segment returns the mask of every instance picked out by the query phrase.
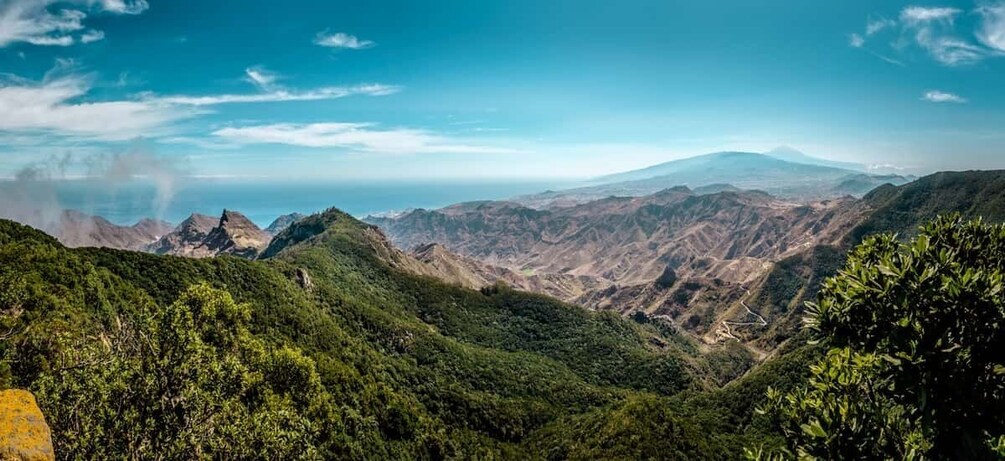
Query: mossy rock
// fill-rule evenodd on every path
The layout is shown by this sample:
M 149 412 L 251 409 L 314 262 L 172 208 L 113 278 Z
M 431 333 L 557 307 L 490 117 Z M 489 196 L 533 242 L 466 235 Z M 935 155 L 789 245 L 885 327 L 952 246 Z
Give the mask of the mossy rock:
M 13 389 L 0 392 L 0 460 L 7 461 L 38 461 L 55 459 L 50 431 L 33 395 L 28 391 Z

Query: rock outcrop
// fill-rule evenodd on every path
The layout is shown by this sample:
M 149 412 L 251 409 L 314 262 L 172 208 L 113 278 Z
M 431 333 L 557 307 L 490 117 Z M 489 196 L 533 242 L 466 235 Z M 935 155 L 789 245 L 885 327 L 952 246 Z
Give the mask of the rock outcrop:
M 159 254 L 168 254 L 184 256 L 190 251 L 201 245 L 209 233 L 220 220 L 204 214 L 193 213 L 180 224 L 175 229 L 147 247 L 147 251 Z
M 262 230 L 241 213 L 225 210 L 219 219 L 194 213 L 174 230 L 146 249 L 155 253 L 198 258 L 214 256 L 222 254 L 230 254 L 251 259 L 267 246 L 272 237 Z
M 11 389 L 0 391 L 0 460 L 9 461 L 46 461 L 55 459 L 50 430 L 34 397 L 29 391 Z
M 302 268 L 296 268 L 296 280 L 299 286 L 303 289 L 307 291 L 312 291 L 314 287 L 313 283 L 308 272 Z
M 251 259 L 255 258 L 270 242 L 271 236 L 262 230 L 242 214 L 234 211 L 224 210 L 217 227 L 211 230 L 199 250 L 205 251 L 209 255 L 230 254 Z

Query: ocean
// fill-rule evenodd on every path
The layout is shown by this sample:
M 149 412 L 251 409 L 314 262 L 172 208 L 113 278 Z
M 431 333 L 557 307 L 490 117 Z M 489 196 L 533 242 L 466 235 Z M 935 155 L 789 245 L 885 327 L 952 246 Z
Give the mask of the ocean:
M 239 211 L 260 226 L 267 226 L 279 215 L 295 212 L 308 214 L 335 207 L 357 217 L 414 208 L 434 209 L 460 202 L 480 200 L 496 200 L 562 188 L 572 184 L 560 181 L 448 181 L 426 182 L 344 182 L 330 181 L 278 182 L 209 179 L 194 180 L 159 188 L 149 183 L 140 182 L 111 184 L 94 181 L 54 181 L 54 193 L 61 207 L 104 217 L 113 223 L 127 225 L 148 217 L 162 219 L 176 224 L 194 212 L 216 216 L 226 209 Z

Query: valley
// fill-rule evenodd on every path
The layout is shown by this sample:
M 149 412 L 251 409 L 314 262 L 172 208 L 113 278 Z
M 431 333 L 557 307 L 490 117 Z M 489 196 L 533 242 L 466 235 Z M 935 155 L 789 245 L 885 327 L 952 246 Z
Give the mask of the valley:
M 821 264 L 828 266 L 819 274 L 829 274 L 839 259 L 822 263 L 820 253 L 843 251 L 859 238 L 878 207 L 883 187 L 861 199 L 848 194 L 847 183 L 862 180 L 863 189 L 888 179 L 898 184 L 910 178 L 867 174 L 857 165 L 831 162 L 782 148 L 764 154 L 727 152 L 699 156 L 596 179 L 602 185 L 518 197 L 505 201 L 465 202 L 435 210 L 421 209 L 364 219 L 382 229 L 373 238 L 384 242 L 377 251 L 392 266 L 476 290 L 499 284 L 552 297 L 593 310 L 614 311 L 626 317 L 661 323 L 687 334 L 704 347 L 737 340 L 762 358 L 795 332 L 801 305 L 815 290 L 811 271 Z M 272 256 L 273 237 L 307 216 L 297 212 L 277 217 L 264 231 L 237 211 L 225 210 L 219 218 L 194 213 L 173 229 L 169 224 L 146 219 L 135 226 L 118 226 L 78 212 L 49 228 L 68 247 L 95 246 L 197 258 L 231 255 L 249 259 Z M 780 279 L 811 288 L 775 295 Z M 759 186 L 780 195 L 753 189 Z M 627 195 L 605 195 L 616 191 Z
M 0 0 L 0 461 L 626 461 L 1005 460 L 1005 0 L 750 2 L 626 1 Z
M 610 197 L 564 206 L 532 208 L 513 201 L 463 203 L 436 210 L 418 210 L 361 221 L 334 208 L 316 214 L 279 216 L 265 231 L 236 211 L 224 210 L 220 217 L 194 214 L 175 227 L 147 220 L 136 226 L 118 226 L 77 213 L 52 237 L 9 221 L 0 221 L 0 275 L 6 299 L 18 300 L 2 317 L 13 341 L 5 352 L 18 366 L 0 375 L 8 383 L 32 389 L 55 432 L 54 444 L 61 453 L 94 453 L 110 439 L 73 431 L 74 420 L 109 428 L 113 420 L 84 415 L 123 399 L 142 411 L 159 411 L 148 405 L 182 391 L 210 402 L 228 398 L 227 410 L 210 411 L 221 424 L 242 424 L 290 412 L 328 429 L 297 433 L 314 451 L 361 459 L 377 449 L 385 459 L 411 455 L 471 458 L 489 452 L 506 459 L 524 459 L 555 450 L 580 456 L 643 456 L 670 451 L 689 458 L 737 457 L 753 443 L 778 448 L 784 441 L 756 411 L 770 389 L 793 390 L 823 351 L 803 328 L 806 302 L 815 300 L 826 278 L 836 275 L 850 249 L 877 230 L 909 236 L 926 219 L 951 212 L 1000 220 L 995 203 L 1005 192 L 1003 172 L 936 173 L 906 184 L 881 186 L 861 197 L 796 200 L 721 185 L 697 191 L 680 185 L 642 196 Z M 143 320 L 182 309 L 223 313 L 248 308 L 251 317 L 198 320 L 227 323 L 193 334 L 215 358 L 181 356 L 186 360 L 229 361 L 249 375 L 265 377 L 252 387 L 212 390 L 196 379 L 177 389 L 148 388 L 142 397 L 120 394 L 115 375 L 102 375 L 88 363 L 99 360 L 125 375 L 143 376 L 150 356 L 129 346 L 132 337 L 154 327 Z M 243 340 L 272 354 L 264 363 L 227 347 L 216 335 L 235 326 Z M 174 437 L 171 424 L 147 429 L 151 448 Z M 612 417 L 624 419 L 632 434 L 595 432 Z M 305 378 L 311 395 L 299 397 L 284 382 L 293 375 Z M 235 440 L 259 438 L 255 428 L 241 426 Z M 83 386 L 94 391 L 72 391 L 73 400 L 63 400 L 64 386 Z M 679 438 L 664 439 L 667 424 L 678 425 Z M 163 336 L 153 348 L 168 351 L 174 340 Z M 288 360 L 282 373 L 271 372 L 269 363 Z M 334 399 L 354 402 L 351 407 L 326 407 Z M 269 445 L 270 454 L 291 454 L 280 445 Z M 58 340 L 45 333 L 55 329 L 65 332 Z M 143 424 L 127 418 L 127 428 Z M 132 440 L 124 432 L 113 439 Z

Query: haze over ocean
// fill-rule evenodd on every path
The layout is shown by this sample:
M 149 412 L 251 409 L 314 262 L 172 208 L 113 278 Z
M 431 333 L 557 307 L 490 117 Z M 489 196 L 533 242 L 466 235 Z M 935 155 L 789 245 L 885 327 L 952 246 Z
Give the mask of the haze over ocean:
M 558 181 L 544 182 L 489 181 L 363 182 L 335 181 L 258 181 L 213 179 L 209 180 L 190 180 L 177 184 L 174 192 L 161 211 L 155 200 L 156 188 L 148 183 L 135 183 L 110 186 L 106 183 L 90 181 L 53 181 L 61 207 L 101 216 L 116 224 L 131 224 L 143 218 L 158 218 L 177 224 L 192 213 L 201 213 L 217 217 L 224 208 L 240 212 L 260 226 L 266 226 L 279 215 L 295 212 L 310 214 L 333 206 L 355 216 L 414 208 L 437 208 L 460 202 L 479 200 L 495 200 L 562 187 L 569 184 Z

